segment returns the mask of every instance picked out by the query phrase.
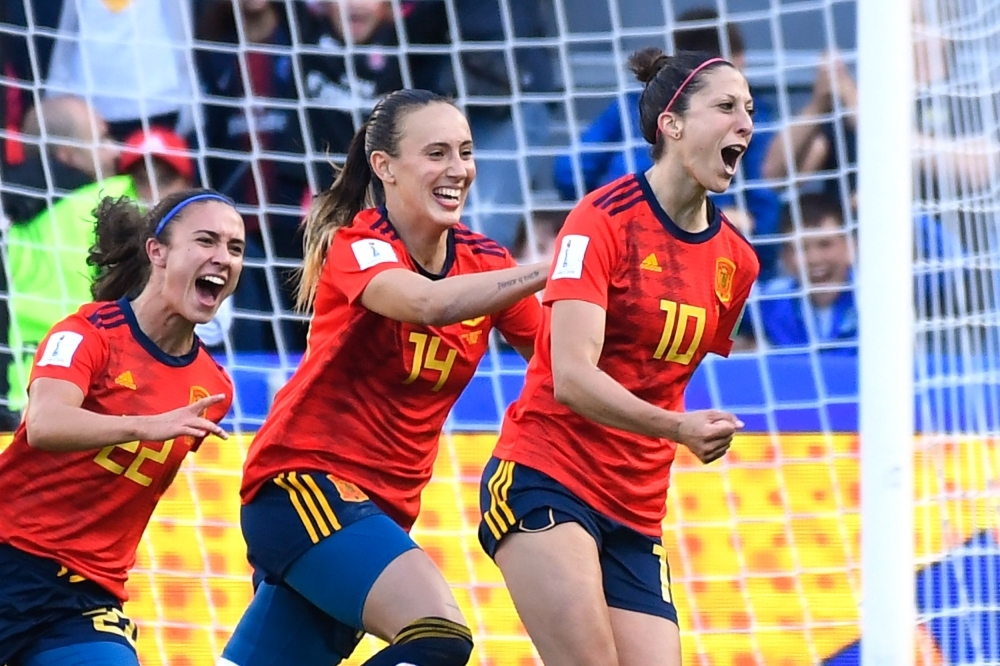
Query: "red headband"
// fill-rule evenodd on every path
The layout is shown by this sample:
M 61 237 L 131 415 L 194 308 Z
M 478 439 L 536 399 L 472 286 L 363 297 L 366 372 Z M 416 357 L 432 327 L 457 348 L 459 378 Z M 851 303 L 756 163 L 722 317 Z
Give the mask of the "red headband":
M 680 85 L 665 107 L 663 113 L 669 112 L 671 108 L 687 85 L 704 69 L 713 64 L 723 62 L 727 62 L 723 57 L 714 57 L 705 61 L 693 69 Z M 660 133 L 659 127 L 657 128 L 657 137 Z

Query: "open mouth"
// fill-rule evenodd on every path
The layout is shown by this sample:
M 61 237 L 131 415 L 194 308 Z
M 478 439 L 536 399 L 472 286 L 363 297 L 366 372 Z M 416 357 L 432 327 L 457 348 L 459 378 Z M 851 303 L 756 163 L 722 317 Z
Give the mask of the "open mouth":
M 226 285 L 226 281 L 223 277 L 216 275 L 205 275 L 196 279 L 195 286 L 198 293 L 202 300 L 213 303 L 218 300 Z
M 438 187 L 433 190 L 434 197 L 443 203 L 449 206 L 456 206 L 461 200 L 462 190 L 458 188 L 446 187 Z
M 721 152 L 722 159 L 724 163 L 727 172 L 731 175 L 735 173 L 737 165 L 741 156 L 745 152 L 746 148 L 742 145 L 734 144 L 723 148 Z

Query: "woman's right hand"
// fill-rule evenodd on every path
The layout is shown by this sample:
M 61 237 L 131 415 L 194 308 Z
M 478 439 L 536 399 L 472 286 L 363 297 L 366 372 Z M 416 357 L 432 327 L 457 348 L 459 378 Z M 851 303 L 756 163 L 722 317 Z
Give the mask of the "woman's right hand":
M 675 433 L 677 442 L 689 448 L 700 461 L 707 464 L 720 458 L 729 450 L 734 434 L 745 425 L 736 416 L 719 410 L 699 410 L 683 414 Z
M 203 398 L 184 407 L 156 415 L 145 417 L 142 441 L 161 442 L 180 437 L 189 436 L 198 439 L 203 438 L 209 434 L 213 434 L 223 439 L 229 438 L 227 432 L 217 424 L 203 416 L 208 408 L 225 400 L 226 396 L 222 393 Z

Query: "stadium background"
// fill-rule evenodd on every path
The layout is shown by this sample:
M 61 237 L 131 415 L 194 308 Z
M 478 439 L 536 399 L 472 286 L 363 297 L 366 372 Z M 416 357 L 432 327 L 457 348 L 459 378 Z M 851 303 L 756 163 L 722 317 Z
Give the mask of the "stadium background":
M 857 663 L 860 590 L 857 359 L 854 354 L 825 355 L 812 348 L 792 354 L 763 350 L 705 364 L 689 392 L 689 407 L 716 406 L 736 411 L 749 427 L 723 462 L 704 467 L 682 452 L 677 461 L 664 525 L 687 665 L 729 666 Z M 783 129 L 808 97 L 822 52 L 835 47 L 852 70 L 855 58 L 855 9 L 854 0 L 616 0 L 544 0 L 550 36 L 537 42 L 552 45 L 560 84 L 556 93 L 536 95 L 554 110 L 548 145 L 530 148 L 519 139 L 516 157 L 544 165 L 521 211 L 532 225 L 532 209 L 565 207 L 552 190 L 551 163 L 608 103 L 633 88 L 618 67 L 625 53 L 651 43 L 661 46 L 681 11 L 706 4 L 740 27 L 747 45 L 747 73 L 756 95 L 775 109 L 775 122 L 757 129 Z M 188 460 L 154 516 L 139 553 L 127 611 L 140 625 L 140 654 L 144 665 L 198 666 L 213 663 L 252 594 L 238 520 L 238 486 L 245 450 L 274 392 L 297 362 L 294 350 L 242 353 L 229 340 L 216 353 L 237 380 L 237 404 L 227 423 L 239 436 L 226 442 L 210 442 Z M 917 447 L 917 536 L 919 601 L 923 619 L 915 664 L 983 663 L 975 655 L 1000 653 L 997 581 L 1000 577 L 997 531 L 980 528 L 996 524 L 996 475 L 980 462 L 998 455 L 993 442 L 953 437 L 928 450 L 950 463 L 944 466 Z M 442 567 L 475 633 L 477 648 L 472 663 L 520 666 L 537 663 L 495 566 L 480 551 L 475 536 L 479 471 L 490 452 L 503 407 L 518 394 L 524 365 L 496 344 L 452 416 L 414 536 Z M 272 322 L 292 317 L 264 309 L 235 316 Z M 945 423 L 958 423 L 961 403 L 940 406 Z M 366 640 L 348 664 L 361 663 L 378 645 Z M 44 28 L 0 24 L 0 30 L 17 35 Z M 972 620 L 949 609 L 981 605 Z M 268 254 L 259 263 L 273 274 L 281 263 Z M 785 237 L 758 237 L 758 247 L 773 247 Z M 809 181 L 792 173 L 784 184 L 792 189 Z M 34 93 L 43 83 L 34 80 L 15 84 Z M 447 53 L 477 48 L 458 40 Z M 503 0 L 497 6 L 509 14 L 514 3 Z

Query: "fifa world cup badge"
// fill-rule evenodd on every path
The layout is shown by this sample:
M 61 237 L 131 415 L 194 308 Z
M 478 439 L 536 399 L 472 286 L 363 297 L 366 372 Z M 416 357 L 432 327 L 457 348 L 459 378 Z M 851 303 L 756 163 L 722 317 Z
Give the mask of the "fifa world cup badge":
M 730 259 L 723 257 L 719 257 L 716 261 L 715 284 L 715 291 L 719 299 L 723 304 L 727 304 L 731 301 L 733 281 L 736 269 L 735 263 Z

